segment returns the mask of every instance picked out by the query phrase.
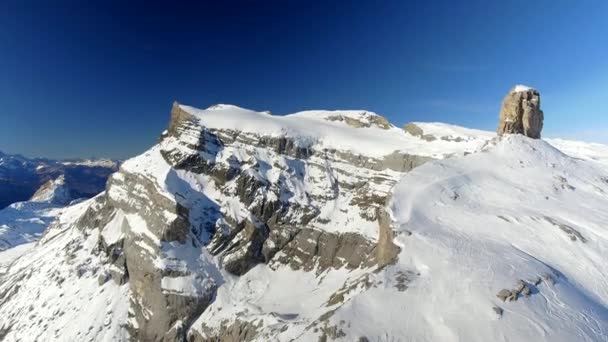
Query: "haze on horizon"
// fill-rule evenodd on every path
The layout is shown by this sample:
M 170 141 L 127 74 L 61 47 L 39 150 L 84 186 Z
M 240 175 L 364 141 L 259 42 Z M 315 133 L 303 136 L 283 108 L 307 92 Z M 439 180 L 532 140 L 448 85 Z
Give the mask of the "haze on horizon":
M 1 106 L 0 151 L 52 158 L 97 157 L 124 158 L 135 155 L 154 143 L 168 122 L 172 101 L 203 107 L 222 102 L 281 115 L 307 109 L 367 109 L 383 115 L 398 126 L 410 121 L 438 121 L 495 131 L 501 99 L 512 85 L 523 83 L 540 89 L 546 121 L 542 135 L 608 143 L 608 55 L 606 15 L 608 2 L 505 1 L 501 3 L 484 1 L 382 2 L 362 1 L 341 3 L 313 2 L 267 2 L 233 1 L 214 3 L 143 1 L 125 2 L 37 1 L 6 1 L 0 3 L 0 100 Z

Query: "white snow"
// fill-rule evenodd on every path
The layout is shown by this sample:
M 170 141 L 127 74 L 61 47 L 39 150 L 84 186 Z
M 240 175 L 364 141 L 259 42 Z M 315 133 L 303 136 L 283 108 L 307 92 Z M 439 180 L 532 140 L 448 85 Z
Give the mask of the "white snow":
M 74 220 L 84 213 L 91 200 L 72 207 L 59 217 L 58 226 L 53 226 L 41 242 L 31 249 L 29 245 L 22 245 L 18 248 L 29 249 L 21 257 L 13 260 L 10 266 L 10 271 L 5 275 L 0 274 L 0 293 L 8 294 L 11 301 L 9 305 L 0 305 L 0 330 L 6 329 L 5 341 L 128 341 L 128 336 L 123 324 L 127 321 L 129 285 L 117 286 L 111 280 L 100 286 L 97 277 L 102 268 L 101 262 L 93 251 L 97 243 L 97 231 L 87 236 L 72 227 Z
M 608 203 L 608 184 L 602 178 L 608 170 L 597 164 L 571 159 L 541 140 L 533 140 L 520 136 L 510 136 L 485 151 L 471 156 L 426 164 L 406 175 L 395 188 L 391 209 L 399 231 L 409 230 L 411 236 L 399 235 L 396 240 L 402 247 L 399 264 L 421 271 L 421 279 L 398 301 L 392 300 L 385 308 L 386 318 L 399 314 L 401 324 L 392 323 L 364 327 L 381 333 L 382 329 L 391 329 L 393 336 L 418 336 L 417 340 L 495 340 L 503 338 L 515 341 L 533 340 L 552 341 L 599 341 L 608 339 L 608 264 L 604 262 L 608 245 L 608 237 L 604 225 L 608 218 L 604 209 Z M 511 289 L 519 278 L 529 282 L 547 273 L 555 277 L 555 285 L 544 282 L 534 287 L 532 296 L 503 304 L 495 295 L 503 288 Z M 551 220 L 570 226 L 581 234 L 586 241 L 571 236 L 554 224 Z M 501 319 L 493 318 L 492 306 L 500 306 L 505 312 Z M 415 306 L 415 311 L 401 309 Z M 367 305 L 379 306 L 366 300 Z
M 267 114 L 237 107 L 225 105 L 204 110 L 197 109 L 189 106 L 181 105 L 182 110 L 192 114 L 200 120 L 200 124 L 207 128 L 236 130 L 266 136 L 284 136 L 293 138 L 300 148 L 313 147 L 320 149 L 334 149 L 352 152 L 371 157 L 382 157 L 396 151 L 402 151 L 440 158 L 448 154 L 462 152 L 466 147 L 475 148 L 454 142 L 446 141 L 437 141 L 429 143 L 408 135 L 401 129 L 393 126 L 388 129 L 383 129 L 376 127 L 353 128 L 343 122 L 322 120 L 327 116 L 340 113 L 347 115 L 361 114 L 361 111 L 340 111 L 336 112 L 320 111 L 309 111 L 282 116 L 271 116 Z M 369 115 L 378 115 L 373 113 L 365 112 Z
M 590 143 L 579 141 L 568 140 L 556 138 L 552 138 L 548 139 L 543 139 L 563 152 L 573 157 L 582 159 L 595 161 L 608 166 L 608 146 L 606 145 L 595 143 Z
M 145 220 L 141 216 L 134 214 L 128 214 L 124 216 L 128 221 L 131 232 L 147 238 L 150 242 L 154 244 L 154 246 L 148 246 L 150 253 L 155 255 L 154 250 L 155 247 L 159 247 L 161 242 L 159 238 L 150 231 Z
M 422 129 L 425 135 L 428 134 L 440 139 L 441 137 L 458 138 L 462 138 L 461 147 L 466 151 L 475 150 L 496 136 L 496 132 L 468 128 L 444 123 L 434 122 L 412 122 Z M 543 138 L 543 140 L 570 156 L 575 158 L 589 160 L 608 165 L 608 146 L 602 144 L 556 138 Z M 465 147 L 468 142 L 472 145 L 469 147 Z
M 56 218 L 62 211 L 63 207 L 56 205 L 43 202 L 18 202 L 0 210 L 0 251 L 8 249 L 21 244 L 38 241 L 47 228 Z
M 428 134 L 440 139 L 444 137 L 456 138 L 459 137 L 465 140 L 477 140 L 486 141 L 496 136 L 496 132 L 484 131 L 485 130 L 472 129 L 450 124 L 435 122 L 412 122 L 414 124 L 422 129 L 425 135 Z
M 115 243 L 119 240 L 124 236 L 124 232 L 122 230 L 123 223 L 125 218 L 124 214 L 122 210 L 118 210 L 110 222 L 105 226 L 101 230 L 101 234 L 106 244 L 111 245 Z
M 516 85 L 512 90 L 514 92 L 526 92 L 526 91 L 534 89 L 534 88 L 524 85 L 518 84 L 520 85 Z
M 10 248 L 0 251 L 0 277 L 5 273 L 12 262 L 27 252 L 35 246 L 35 242 L 29 242 L 14 246 Z

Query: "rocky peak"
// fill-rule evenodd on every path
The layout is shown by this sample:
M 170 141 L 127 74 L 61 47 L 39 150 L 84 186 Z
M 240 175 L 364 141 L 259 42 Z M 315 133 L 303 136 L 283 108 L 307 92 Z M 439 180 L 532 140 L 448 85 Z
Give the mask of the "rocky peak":
M 544 117 L 543 112 L 540 108 L 540 95 L 537 89 L 522 85 L 515 85 L 505 97 L 502 104 L 499 123 L 497 130 L 498 135 L 511 134 L 522 134 L 528 137 L 536 139 L 540 138 L 543 125 L 543 121 Z
M 166 133 L 170 136 L 179 136 L 180 134 L 179 130 L 182 125 L 186 122 L 194 120 L 194 117 L 190 114 L 182 109 L 177 101 L 175 101 L 172 106 L 170 120 L 169 125 Z
M 43 184 L 34 194 L 31 199 L 31 201 L 36 202 L 46 202 L 54 204 L 65 204 L 69 203 L 71 199 L 70 192 L 66 184 L 64 175 L 61 175 L 55 179 L 50 180 Z

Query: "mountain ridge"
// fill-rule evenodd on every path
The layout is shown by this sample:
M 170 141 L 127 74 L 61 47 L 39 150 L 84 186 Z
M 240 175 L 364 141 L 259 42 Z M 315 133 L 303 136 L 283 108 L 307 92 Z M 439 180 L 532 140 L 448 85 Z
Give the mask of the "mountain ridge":
M 431 141 L 371 119 L 367 112 L 311 112 L 279 118 L 230 106 L 201 110 L 175 103 L 170 122 L 159 143 L 140 155 L 124 162 L 100 195 L 65 209 L 27 256 L 13 260 L 0 280 L 0 324 L 0 330 L 8 341 L 18 338 L 171 341 L 238 341 L 383 340 L 410 338 L 423 341 L 448 340 L 538 339 L 546 341 L 601 340 L 607 336 L 608 292 L 602 281 L 601 251 L 608 243 L 600 227 L 605 218 L 599 209 L 608 203 L 605 159 L 593 160 L 572 147 L 570 157 L 544 141 L 511 134 L 499 138 L 452 126 L 418 124 Z M 575 249 L 586 256 L 580 261 L 598 270 L 583 277 L 571 264 L 539 247 L 550 242 L 556 251 Z M 562 201 L 566 201 L 585 214 L 556 215 Z M 28 310 L 28 304 L 37 299 L 43 304 L 37 310 Z M 499 210 L 507 203 L 522 212 Z M 466 307 L 469 320 L 457 319 Z M 482 218 L 470 222 L 469 211 Z M 593 205 L 586 209 L 584 199 L 593 199 Z M 537 239 L 520 240 L 524 232 Z M 551 316 L 543 315 L 550 310 L 558 310 Z M 571 314 L 586 309 L 583 316 Z

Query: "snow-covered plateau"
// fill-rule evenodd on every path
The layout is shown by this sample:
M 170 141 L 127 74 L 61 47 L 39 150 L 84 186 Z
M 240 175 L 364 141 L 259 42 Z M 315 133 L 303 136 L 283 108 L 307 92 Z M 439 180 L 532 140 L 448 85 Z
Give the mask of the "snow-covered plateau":
M 0 253 L 0 341 L 545 341 L 608 341 L 608 146 L 556 139 L 533 139 L 517 134 L 501 135 L 439 123 L 413 123 L 399 129 L 379 115 L 366 111 L 306 111 L 281 117 L 222 104 L 203 110 L 175 103 L 168 128 L 154 147 L 125 163 L 109 179 L 105 191 L 91 199 L 60 208 L 50 204 L 60 191 L 42 191 L 37 201 L 13 205 L 0 212 L 0 226 L 11 230 L 11 245 Z M 26 234 L 31 224 L 40 224 L 33 230 L 44 235 Z M 20 210 L 19 206 L 33 206 L 30 211 Z M 24 225 L 7 224 L 21 219 Z

